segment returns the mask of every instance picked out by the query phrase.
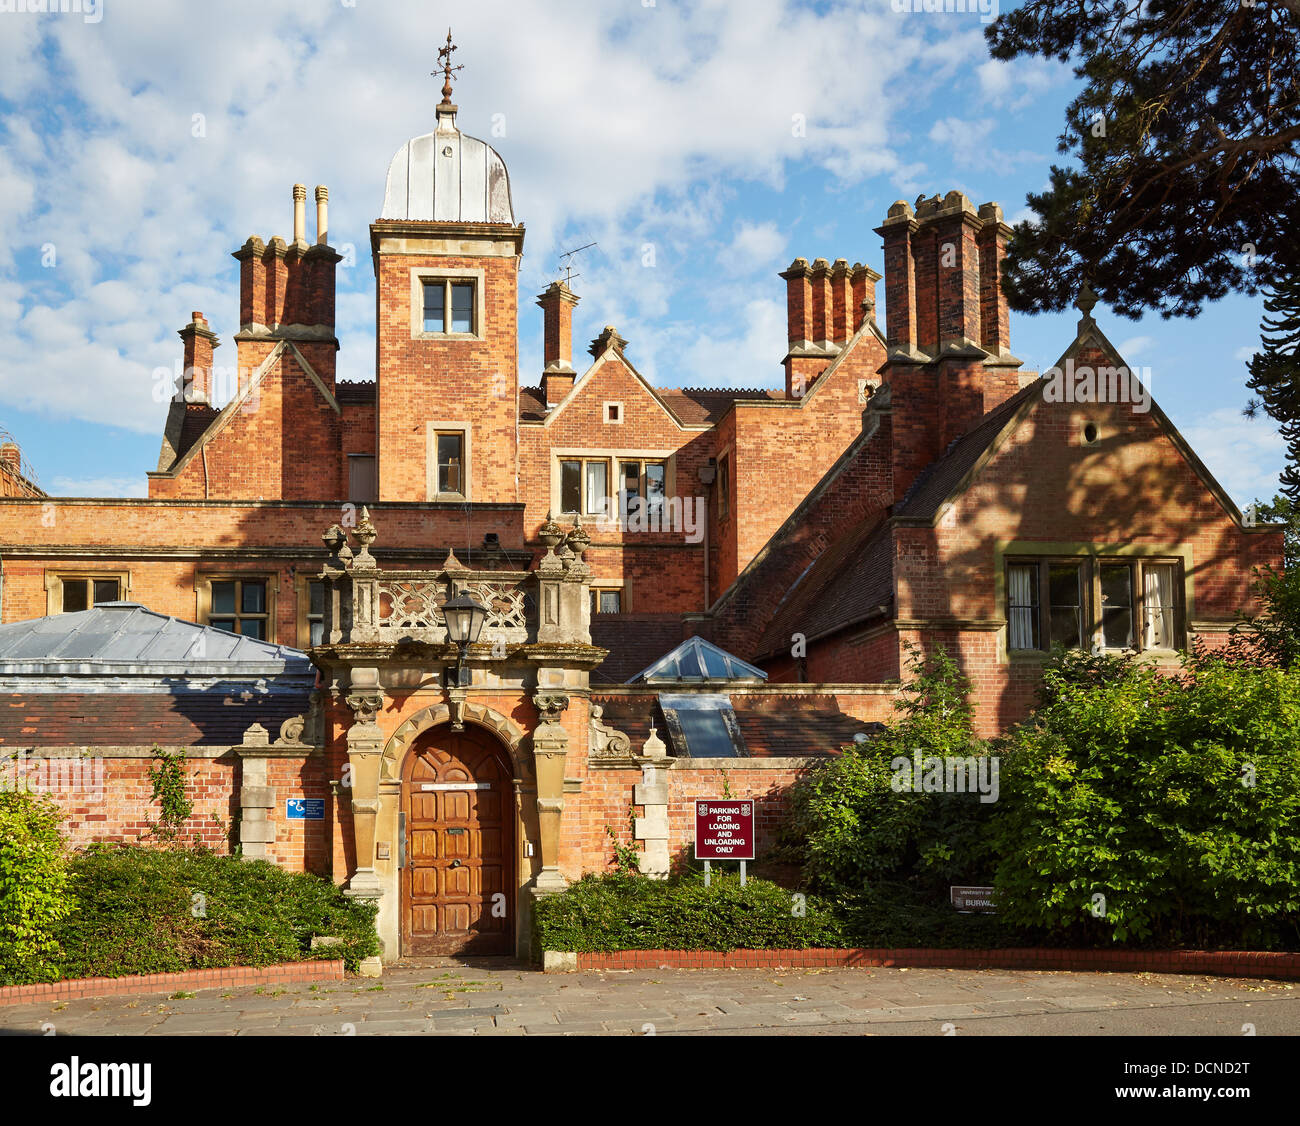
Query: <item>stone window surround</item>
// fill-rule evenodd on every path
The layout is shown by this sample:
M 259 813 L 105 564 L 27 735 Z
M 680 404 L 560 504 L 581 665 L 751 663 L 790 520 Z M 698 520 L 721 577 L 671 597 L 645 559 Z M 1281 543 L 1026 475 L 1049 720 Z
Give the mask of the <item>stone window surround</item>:
M 94 569 L 80 570 L 60 568 L 55 570 L 47 570 L 44 576 L 47 604 L 46 615 L 51 616 L 63 613 L 63 580 L 117 580 L 119 584 L 119 599 L 128 600 L 131 587 L 131 574 L 129 570 L 112 570 Z
M 732 507 L 730 494 L 734 484 L 731 479 L 734 467 L 733 444 L 729 444 L 716 454 L 715 491 L 717 495 L 717 504 L 718 520 L 720 524 L 729 519 Z
M 631 449 L 557 447 L 551 449 L 551 496 L 550 509 L 559 520 L 564 515 L 561 500 L 561 462 L 567 460 L 604 460 L 609 463 L 606 477 L 608 489 L 617 481 L 618 464 L 619 460 L 635 460 L 655 462 L 662 462 L 665 468 L 664 499 L 676 496 L 676 451 L 637 448 Z M 583 483 L 583 496 L 585 500 L 585 477 Z M 615 488 L 613 495 L 618 496 Z
M 485 341 L 485 270 L 471 267 L 461 268 L 411 267 L 410 272 L 411 281 L 410 334 L 412 340 L 441 341 Z M 439 332 L 425 332 L 423 328 L 424 295 L 423 288 L 426 281 L 449 281 L 471 283 L 474 288 L 474 331 L 469 333 Z
M 996 607 L 1003 623 L 998 632 L 998 660 L 1001 665 L 1016 662 L 1041 662 L 1047 658 L 1047 650 L 1009 650 L 1007 568 L 1011 563 L 1056 560 L 1089 563 L 1089 574 L 1085 581 L 1089 603 L 1087 615 L 1093 641 L 1100 639 L 1100 620 L 1092 610 L 1100 604 L 1098 563 L 1174 563 L 1179 569 L 1179 577 L 1175 584 L 1177 632 L 1186 645 L 1189 632 L 1195 632 L 1192 578 L 1194 570 L 1192 545 L 1126 544 L 1097 544 L 1076 542 L 997 541 L 994 551 Z M 1138 653 L 1160 661 L 1172 659 L 1176 650 L 1139 648 Z M 1140 643 L 1140 608 L 1143 591 L 1135 590 L 1133 627 Z M 1132 650 L 1106 650 L 1110 652 L 1128 652 Z
M 605 401 L 603 404 L 603 420 L 604 424 L 620 425 L 624 422 L 625 414 L 622 401 Z
M 472 473 L 473 460 L 472 449 L 472 424 L 466 420 L 431 420 L 426 423 L 426 496 L 429 501 L 440 502 L 470 502 L 473 498 Z M 462 436 L 462 479 L 463 491 L 459 493 L 438 493 L 437 436 L 439 432 L 459 432 Z
M 276 607 L 280 576 L 276 572 L 244 571 L 216 571 L 201 573 L 195 576 L 196 607 L 196 623 L 208 626 L 211 615 L 212 583 L 230 581 L 242 582 L 263 581 L 266 587 L 266 636 L 263 640 L 271 644 L 278 644 Z M 245 616 L 236 611 L 235 617 Z

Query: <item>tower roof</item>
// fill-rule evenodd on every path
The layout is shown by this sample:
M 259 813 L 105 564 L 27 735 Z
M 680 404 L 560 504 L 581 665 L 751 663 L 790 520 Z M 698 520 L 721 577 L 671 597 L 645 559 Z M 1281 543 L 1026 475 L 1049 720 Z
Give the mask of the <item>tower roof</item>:
M 461 67 L 450 66 L 450 53 L 455 50 L 449 30 L 447 45 L 439 51 L 445 77 L 442 102 L 436 106 L 437 130 L 410 140 L 396 153 L 389 167 L 382 219 L 470 223 L 501 223 L 514 225 L 508 174 L 501 156 L 482 140 L 461 133 L 456 123 L 457 106 L 451 103 L 451 75 Z

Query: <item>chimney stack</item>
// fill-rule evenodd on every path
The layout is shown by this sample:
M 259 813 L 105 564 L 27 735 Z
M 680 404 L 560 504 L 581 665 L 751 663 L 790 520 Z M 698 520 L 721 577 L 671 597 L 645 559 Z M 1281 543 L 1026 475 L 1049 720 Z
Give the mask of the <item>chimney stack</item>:
M 318 234 L 317 245 L 328 246 L 328 187 L 320 185 L 315 188 L 315 198 L 317 206 L 317 230 Z
M 873 269 L 856 262 L 850 272 L 850 308 L 852 316 L 851 334 L 856 334 L 865 322 L 875 319 L 876 295 L 876 283 L 882 276 Z
M 305 235 L 305 212 L 306 188 L 304 184 L 298 183 L 293 186 L 292 192 L 294 207 L 293 241 L 296 246 L 304 246 L 306 242 Z
M 1000 281 L 1007 243 L 1013 232 L 1003 219 L 1003 211 L 997 203 L 989 202 L 978 208 L 982 224 L 977 235 L 979 254 L 981 346 L 996 359 L 1011 359 L 1009 348 L 1009 315 L 1008 302 L 1001 290 Z
M 579 301 L 563 280 L 553 281 L 537 299 L 537 304 L 542 308 L 544 316 L 544 368 L 541 379 L 543 394 L 548 410 L 558 404 L 572 389 L 576 376 L 572 361 L 572 311 Z
M 202 403 L 211 404 L 212 386 L 212 368 L 214 349 L 219 346 L 219 340 L 200 311 L 193 311 L 191 323 L 177 332 L 184 344 L 184 364 L 181 389 L 185 403 Z
M 9 441 L 0 446 L 0 463 L 7 467 L 15 474 L 21 474 L 21 453 L 20 448 L 16 443 Z

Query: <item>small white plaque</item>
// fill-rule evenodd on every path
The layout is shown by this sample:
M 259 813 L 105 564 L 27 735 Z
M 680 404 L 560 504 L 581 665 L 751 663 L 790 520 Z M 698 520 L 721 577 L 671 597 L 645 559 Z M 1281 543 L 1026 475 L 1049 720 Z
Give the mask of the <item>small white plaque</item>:
M 463 791 L 490 790 L 493 786 L 489 783 L 478 783 L 457 782 L 453 783 L 423 783 L 420 788 L 425 791 Z

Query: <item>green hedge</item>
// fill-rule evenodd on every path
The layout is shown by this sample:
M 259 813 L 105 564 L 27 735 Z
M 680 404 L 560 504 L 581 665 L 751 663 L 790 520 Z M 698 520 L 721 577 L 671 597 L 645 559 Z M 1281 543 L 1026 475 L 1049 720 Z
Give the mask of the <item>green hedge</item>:
M 57 958 L 57 977 L 120 976 L 239 965 L 256 966 L 280 962 L 341 957 L 349 970 L 356 970 L 361 959 L 380 952 L 374 928 L 375 907 L 348 899 L 334 883 L 311 874 L 289 872 L 262 861 L 244 861 L 203 850 L 162 850 L 130 846 L 96 847 L 73 858 L 69 885 L 78 905 L 53 931 L 61 952 Z M 22 962 L 0 962 L 0 984 L 16 984 L 34 980 Z M 310 949 L 312 936 L 332 936 L 343 940 L 338 944 Z
M 750 879 L 742 890 L 737 874 L 715 872 L 708 889 L 694 872 L 664 880 L 618 874 L 586 876 L 565 891 L 539 900 L 534 915 L 534 949 L 585 952 L 643 949 L 712 950 L 927 946 L 976 948 L 1019 944 L 1026 936 L 1006 929 L 993 917 L 960 914 L 950 907 L 863 896 L 833 900 L 815 895 L 799 895 L 766 880 Z

